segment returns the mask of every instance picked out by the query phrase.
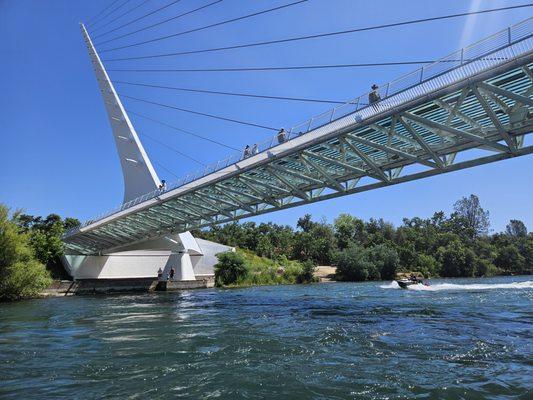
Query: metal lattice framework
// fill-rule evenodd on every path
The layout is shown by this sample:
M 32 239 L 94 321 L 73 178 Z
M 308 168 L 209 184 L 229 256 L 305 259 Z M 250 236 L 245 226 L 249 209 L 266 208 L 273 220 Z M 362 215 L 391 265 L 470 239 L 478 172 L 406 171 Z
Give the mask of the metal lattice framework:
M 529 36 L 520 43 L 522 50 L 517 57 L 516 49 L 503 60 L 486 68 L 476 69 L 470 64 L 424 82 L 400 94 L 327 124 L 271 149 L 100 219 L 67 234 L 63 240 L 70 249 L 85 254 L 97 254 L 170 233 L 200 228 L 313 202 L 374 189 L 532 153 L 533 146 L 524 147 L 524 138 L 533 128 L 533 41 Z M 479 148 L 474 159 L 456 163 L 456 153 Z M 512 47 L 508 46 L 491 55 L 493 59 Z M 453 81 L 447 80 L 446 74 L 456 74 Z

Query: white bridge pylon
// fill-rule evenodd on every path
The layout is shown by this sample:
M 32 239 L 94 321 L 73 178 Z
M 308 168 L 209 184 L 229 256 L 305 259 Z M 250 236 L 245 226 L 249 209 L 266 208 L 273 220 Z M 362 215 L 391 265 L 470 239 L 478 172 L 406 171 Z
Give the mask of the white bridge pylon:
M 369 106 L 365 95 L 309 120 L 289 131 L 289 140 L 270 146 L 247 158 L 228 159 L 180 181 L 163 193 L 157 191 L 145 194 L 98 219 L 88 221 L 78 228 L 66 233 L 63 239 L 68 249 L 79 254 L 96 255 L 177 233 L 223 223 L 301 205 L 411 181 L 533 153 L 533 146 L 526 144 L 525 136 L 533 132 L 533 17 L 381 87 L 382 100 Z
M 196 240 L 189 231 L 178 233 L 169 233 L 143 241 L 126 242 L 110 251 L 104 251 L 94 255 L 76 251 L 68 251 L 63 260 L 65 267 L 75 279 L 113 279 L 136 278 L 155 278 L 160 268 L 165 278 L 174 270 L 174 279 L 182 281 L 195 281 L 197 275 L 212 275 L 217 253 L 230 250 L 232 248 L 211 242 Z M 80 24 L 108 116 L 123 174 L 124 186 L 124 204 L 145 194 L 158 189 L 159 179 L 124 108 L 84 25 Z
M 120 161 L 123 174 L 124 186 L 124 203 L 157 189 L 159 185 L 159 180 L 156 173 L 122 104 L 100 58 L 84 25 L 81 24 L 82 33 L 88 49 L 100 90 L 108 116 Z

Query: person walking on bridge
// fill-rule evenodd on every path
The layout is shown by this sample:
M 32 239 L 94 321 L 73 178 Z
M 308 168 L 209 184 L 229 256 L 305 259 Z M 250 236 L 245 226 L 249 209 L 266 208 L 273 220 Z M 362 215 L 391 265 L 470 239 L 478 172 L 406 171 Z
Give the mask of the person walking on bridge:
M 285 142 L 286 140 L 286 130 L 285 132 L 284 128 L 281 128 L 278 133 L 277 136 L 278 144 L 281 144 Z
M 248 146 L 247 144 L 244 150 L 243 157 L 243 158 L 247 158 L 251 156 L 251 152 L 249 144 Z
M 372 89 L 371 93 L 370 91 L 368 96 L 369 100 L 369 104 L 374 106 L 375 109 L 376 107 L 376 103 L 378 103 L 381 99 L 379 92 L 379 88 L 378 85 L 374 84 L 373 84 L 371 88 Z
M 257 153 L 259 152 L 257 143 L 256 143 L 252 146 L 251 153 L 253 155 L 259 154 Z

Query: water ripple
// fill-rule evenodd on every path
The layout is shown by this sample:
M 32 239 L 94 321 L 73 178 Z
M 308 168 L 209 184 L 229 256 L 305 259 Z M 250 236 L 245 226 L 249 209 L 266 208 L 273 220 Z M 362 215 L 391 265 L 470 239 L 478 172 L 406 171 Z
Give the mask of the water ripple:
M 211 290 L 158 294 L 59 298 L 0 305 L 0 399 L 34 398 L 43 399 L 69 398 L 90 399 L 110 398 L 153 399 L 181 398 L 246 399 L 312 399 L 496 398 L 527 398 L 533 392 L 533 332 L 533 281 L 527 277 L 477 280 L 434 281 L 431 290 L 394 290 L 395 284 L 376 283 L 265 287 L 228 290 Z

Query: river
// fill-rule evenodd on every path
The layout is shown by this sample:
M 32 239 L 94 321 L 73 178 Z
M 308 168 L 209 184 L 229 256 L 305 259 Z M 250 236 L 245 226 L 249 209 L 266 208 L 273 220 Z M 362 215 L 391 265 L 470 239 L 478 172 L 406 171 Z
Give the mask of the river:
M 387 282 L 357 283 L 328 283 L 309 285 L 259 287 L 227 290 L 213 289 L 176 293 L 51 298 L 0 305 L 0 399 L 54 398 L 85 399 L 115 398 L 124 399 L 208 398 L 237 399 L 382 399 L 411 398 L 438 399 L 533 398 L 533 276 L 474 279 L 434 280 L 431 287 L 420 290 L 402 290 Z

